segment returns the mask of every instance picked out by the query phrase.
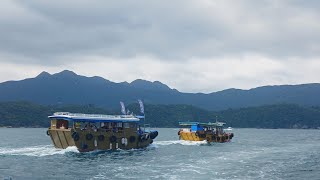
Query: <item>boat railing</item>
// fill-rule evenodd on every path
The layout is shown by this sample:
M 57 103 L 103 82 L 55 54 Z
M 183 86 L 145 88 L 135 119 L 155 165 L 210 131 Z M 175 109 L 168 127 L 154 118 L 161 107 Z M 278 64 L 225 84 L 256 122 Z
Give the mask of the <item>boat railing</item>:
M 94 118 L 134 118 L 134 116 L 132 115 L 111 115 L 95 114 L 91 114 L 77 113 L 61 112 L 58 112 L 54 113 L 54 116 L 59 116 L 63 115 L 61 116 L 77 117 Z

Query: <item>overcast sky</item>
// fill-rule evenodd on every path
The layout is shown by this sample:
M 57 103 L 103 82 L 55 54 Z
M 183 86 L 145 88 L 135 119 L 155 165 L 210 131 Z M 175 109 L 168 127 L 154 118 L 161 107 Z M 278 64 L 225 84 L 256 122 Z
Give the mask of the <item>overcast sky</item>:
M 151 81 L 160 81 L 171 87 L 183 92 L 213 92 L 229 88 L 236 88 L 247 89 L 265 85 L 296 84 L 319 82 L 320 72 L 320 1 L 316 0 L 250 0 L 177 0 L 145 1 L 73 0 L 50 1 L 36 0 L 0 0 L 0 82 L 11 80 L 19 80 L 36 76 L 43 71 L 54 73 L 67 69 L 86 76 L 99 76 L 115 82 L 125 81 L 130 82 L 136 79 L 145 79 Z

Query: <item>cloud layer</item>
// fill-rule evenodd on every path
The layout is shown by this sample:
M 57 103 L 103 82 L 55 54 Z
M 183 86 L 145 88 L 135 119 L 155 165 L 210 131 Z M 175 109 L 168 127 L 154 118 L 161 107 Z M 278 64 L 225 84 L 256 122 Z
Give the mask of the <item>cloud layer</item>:
M 52 71 L 59 71 L 68 68 L 77 72 L 93 76 L 100 75 L 114 81 L 129 81 L 139 78 L 162 81 L 181 91 L 194 92 L 209 92 L 231 87 L 246 88 L 270 84 L 289 84 L 314 82 L 320 70 L 319 60 L 320 44 L 320 1 L 275 0 L 255 1 L 244 0 L 234 1 L 217 0 L 161 1 L 101 1 L 95 0 L 43 1 L 37 0 L 21 1 L 5 0 L 0 2 L 0 54 L 1 76 L 0 81 L 33 76 L 43 70 Z M 21 72 L 14 70 L 20 68 L 27 71 Z

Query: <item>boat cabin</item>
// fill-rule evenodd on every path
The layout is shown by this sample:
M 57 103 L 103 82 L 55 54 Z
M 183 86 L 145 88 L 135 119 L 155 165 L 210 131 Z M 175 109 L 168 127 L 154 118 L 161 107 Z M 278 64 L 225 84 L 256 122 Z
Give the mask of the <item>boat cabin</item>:
M 225 123 L 220 122 L 210 123 L 191 122 L 179 122 L 180 127 L 183 127 L 179 130 L 181 130 L 184 132 L 192 132 L 196 133 L 196 132 L 200 134 L 201 137 L 201 134 L 211 133 L 216 134 L 223 134 L 224 132 L 223 127 Z
M 51 119 L 51 129 L 70 129 L 70 128 L 82 130 L 102 131 L 106 131 L 120 132 L 126 129 L 130 129 L 139 130 L 140 128 L 139 123 L 139 119 L 131 115 L 119 115 L 115 116 L 111 115 L 98 115 L 90 114 L 90 116 L 87 114 L 83 114 L 63 112 L 58 112 L 53 115 L 48 117 Z

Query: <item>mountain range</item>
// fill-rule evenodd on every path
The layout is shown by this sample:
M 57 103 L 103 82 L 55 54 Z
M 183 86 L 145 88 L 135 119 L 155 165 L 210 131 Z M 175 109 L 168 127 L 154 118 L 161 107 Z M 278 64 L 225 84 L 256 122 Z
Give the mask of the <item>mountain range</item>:
M 132 103 L 137 101 L 137 99 L 141 99 L 148 104 L 186 104 L 195 106 L 210 110 L 222 110 L 232 108 L 241 108 L 274 104 L 286 103 L 307 106 L 320 106 L 320 84 L 318 83 L 295 85 L 287 85 L 267 86 L 259 87 L 247 90 L 235 89 L 227 89 L 222 91 L 205 94 L 206 93 L 186 93 L 173 89 L 158 81 L 151 82 L 146 80 L 138 79 L 130 83 L 126 82 L 116 83 L 97 76 L 89 77 L 78 75 L 71 71 L 66 70 L 55 74 L 50 74 L 44 71 L 35 77 L 18 81 L 9 81 L 0 83 L 0 102 L 13 101 L 29 101 L 35 103 L 48 105 L 67 104 L 94 104 L 98 106 L 109 108 L 114 108 L 119 106 L 119 101 L 123 101 L 126 103 Z

